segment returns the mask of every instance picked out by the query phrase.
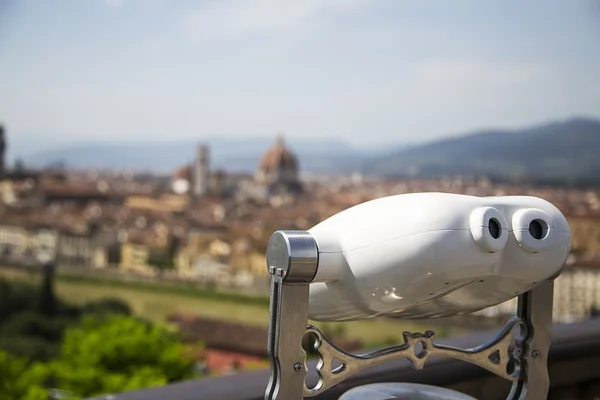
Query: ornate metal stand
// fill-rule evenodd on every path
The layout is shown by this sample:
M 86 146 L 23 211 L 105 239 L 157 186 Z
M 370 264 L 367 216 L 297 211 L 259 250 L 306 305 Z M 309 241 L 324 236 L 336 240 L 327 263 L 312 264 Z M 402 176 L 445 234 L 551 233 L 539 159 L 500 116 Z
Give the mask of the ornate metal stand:
M 400 358 L 407 358 L 415 369 L 422 369 L 430 356 L 441 356 L 462 360 L 481 367 L 513 383 L 508 399 L 547 399 L 549 385 L 547 359 L 551 337 L 553 290 L 553 281 L 549 280 L 519 297 L 517 313 L 492 340 L 472 349 L 462 349 L 433 343 L 434 332 L 416 333 L 403 332 L 404 343 L 364 355 L 352 355 L 336 347 L 315 327 L 308 325 L 308 308 L 309 286 L 317 271 L 317 247 L 311 237 L 302 231 L 287 232 L 273 236 L 267 251 L 267 261 L 271 278 L 271 300 L 268 350 L 271 364 L 271 375 L 265 396 L 266 400 L 297 400 L 317 395 L 357 373 L 384 361 Z M 303 337 L 310 332 L 316 336 L 315 348 L 321 356 L 316 368 L 320 379 L 315 387 L 307 388 L 305 381 L 307 375 L 306 354 L 302 347 Z M 519 327 L 519 335 L 514 340 L 512 332 Z M 332 362 L 337 359 L 342 365 L 333 368 Z M 514 343 L 512 353 L 509 347 Z

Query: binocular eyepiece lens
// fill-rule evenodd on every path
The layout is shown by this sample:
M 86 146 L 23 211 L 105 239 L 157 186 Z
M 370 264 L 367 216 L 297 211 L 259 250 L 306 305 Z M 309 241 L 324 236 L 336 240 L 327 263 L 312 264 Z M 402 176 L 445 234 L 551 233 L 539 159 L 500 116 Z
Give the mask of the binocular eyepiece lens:
M 497 239 L 500 237 L 501 233 L 501 227 L 499 221 L 495 218 L 491 218 L 489 221 L 488 226 L 489 232 L 492 237 L 492 238 Z
M 529 232 L 532 237 L 537 240 L 541 240 L 542 239 L 546 236 L 548 228 L 547 224 L 543 221 L 538 219 L 534 219 L 536 220 L 531 221 L 529 225 Z

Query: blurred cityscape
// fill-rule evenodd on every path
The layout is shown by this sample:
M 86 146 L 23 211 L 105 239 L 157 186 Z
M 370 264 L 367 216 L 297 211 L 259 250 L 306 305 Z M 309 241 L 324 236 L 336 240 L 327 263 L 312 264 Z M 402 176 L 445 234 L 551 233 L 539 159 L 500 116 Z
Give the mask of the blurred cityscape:
M 0 252 L 4 265 L 38 266 L 43 257 L 55 258 L 58 266 L 175 280 L 196 281 L 214 285 L 252 290 L 260 287 L 265 295 L 264 279 L 267 275 L 264 252 L 271 233 L 278 229 L 306 229 L 344 209 L 369 200 L 390 195 L 417 192 L 446 192 L 480 196 L 529 195 L 543 198 L 553 203 L 568 217 L 573 233 L 573 247 L 569 265 L 600 267 L 600 190 L 527 184 L 495 183 L 486 177 L 445 177 L 437 179 L 392 179 L 365 177 L 359 172 L 343 176 L 300 177 L 300 161 L 278 136 L 271 147 L 266 148 L 254 175 L 210 169 L 210 145 L 200 145 L 189 157 L 193 162 L 178 169 L 169 176 L 138 174 L 133 171 L 112 171 L 56 169 L 32 170 L 21 164 L 12 168 L 2 167 L 0 190 L 2 201 L 0 233 Z
M 568 218 L 573 234 L 572 254 L 568 265 L 600 268 L 600 191 L 596 188 L 574 188 L 531 183 L 494 182 L 487 177 L 443 177 L 436 179 L 398 179 L 367 177 L 358 172 L 345 175 L 315 175 L 301 178 L 299 159 L 280 137 L 275 137 L 272 147 L 265 149 L 254 174 L 231 173 L 225 170 L 212 170 L 210 164 L 210 144 L 202 144 L 182 157 L 182 166 L 167 177 L 132 171 L 77 170 L 64 168 L 32 169 L 20 163 L 13 168 L 2 167 L 0 194 L 2 200 L 0 234 L 0 253 L 4 264 L 30 266 L 39 265 L 43 257 L 49 257 L 61 267 L 184 281 L 196 281 L 219 286 L 251 290 L 259 288 L 266 294 L 264 282 L 267 272 L 264 255 L 269 237 L 277 229 L 307 229 L 342 210 L 369 200 L 390 195 L 419 192 L 445 192 L 480 196 L 528 195 L 544 198 L 557 206 Z M 8 141 L 7 134 L 0 132 L 4 144 Z M 186 165 L 186 159 L 194 159 Z

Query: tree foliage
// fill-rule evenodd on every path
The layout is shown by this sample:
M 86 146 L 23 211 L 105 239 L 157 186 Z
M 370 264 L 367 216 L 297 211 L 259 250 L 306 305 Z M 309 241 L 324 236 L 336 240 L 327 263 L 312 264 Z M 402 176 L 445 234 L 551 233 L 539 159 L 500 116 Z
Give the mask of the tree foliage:
M 115 393 L 161 385 L 195 376 L 194 361 L 190 350 L 180 343 L 176 335 L 161 327 L 129 317 L 118 315 L 86 317 L 80 325 L 68 328 L 64 336 L 60 354 L 57 358 L 47 363 L 28 363 L 25 359 L 12 356 L 5 352 L 0 351 L 0 400 L 47 400 L 50 388 L 55 388 L 63 390 L 78 398 L 111 393 Z
M 58 301 L 53 304 L 51 314 L 43 313 L 40 307 L 40 289 L 30 284 L 15 282 L 0 281 L 0 349 L 5 350 L 14 355 L 37 361 L 48 360 L 58 355 L 60 342 L 63 333 L 68 325 L 75 323 L 79 320 L 81 312 L 77 307 Z
M 0 281 L 0 400 L 47 400 L 51 388 L 59 389 L 71 394 L 76 398 L 120 392 L 165 384 L 194 376 L 195 370 L 192 350 L 182 344 L 176 334 L 162 327 L 131 317 L 131 308 L 120 300 L 108 299 L 92 302 L 80 307 L 75 307 L 57 300 L 51 316 L 41 311 L 36 294 L 39 290 L 32 285 Z
M 0 400 L 48 400 L 48 392 L 44 387 L 44 383 L 48 375 L 48 369 L 43 365 L 39 363 L 30 363 L 24 359 L 15 357 L 10 355 L 6 352 L 0 350 Z
M 0 280 L 0 348 L 14 355 L 31 360 L 46 361 L 58 356 L 63 335 L 68 326 L 78 323 L 82 315 L 95 315 L 114 314 L 131 315 L 131 309 L 126 303 L 115 299 L 106 299 L 90 302 L 80 308 L 54 299 L 55 303 L 52 307 L 52 312 L 48 315 L 40 306 L 40 289 L 30 284 L 14 282 L 8 282 Z
M 68 329 L 64 337 L 60 357 L 50 364 L 56 387 L 69 390 L 79 396 L 89 396 L 106 393 L 121 392 L 134 389 L 160 385 L 194 376 L 194 360 L 175 335 L 164 328 L 129 317 L 114 315 L 85 318 L 82 325 Z

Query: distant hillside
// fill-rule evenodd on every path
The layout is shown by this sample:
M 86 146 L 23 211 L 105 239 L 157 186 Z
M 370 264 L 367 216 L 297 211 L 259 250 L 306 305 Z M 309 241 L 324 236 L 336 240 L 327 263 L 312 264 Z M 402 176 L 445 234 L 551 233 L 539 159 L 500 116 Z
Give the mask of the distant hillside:
M 183 141 L 117 144 L 103 143 L 80 145 L 37 153 L 25 158 L 26 164 L 41 167 L 61 162 L 67 167 L 92 168 L 129 168 L 137 170 L 147 170 L 157 172 L 166 172 L 173 171 L 193 159 L 197 141 Z M 289 140 L 289 146 L 298 156 L 302 170 L 310 172 L 343 172 L 356 170 L 372 157 L 380 157 L 383 153 L 376 150 L 369 151 L 356 149 L 343 142 L 330 140 Z M 231 171 L 244 172 L 253 171 L 257 168 L 260 158 L 274 142 L 274 138 L 230 139 L 218 139 L 205 139 L 211 150 L 210 158 L 211 168 L 221 168 Z
M 600 121 L 590 119 L 579 118 L 518 130 L 486 130 L 425 144 L 401 145 L 384 149 L 370 149 L 356 148 L 342 141 L 332 140 L 288 140 L 288 145 L 298 156 L 302 171 L 311 172 L 346 173 L 361 170 L 367 174 L 391 177 L 422 177 L 429 178 L 457 175 L 486 175 L 495 179 L 512 180 L 590 182 L 600 183 Z M 68 167 L 89 168 L 125 168 L 165 173 L 171 172 L 193 159 L 197 141 L 176 140 L 167 142 L 98 143 L 84 144 L 44 151 L 28 155 L 24 159 L 26 164 L 41 167 L 60 162 Z M 262 155 L 274 142 L 274 137 L 257 137 L 253 138 L 205 138 L 204 142 L 211 147 L 211 168 L 222 168 L 229 171 L 248 172 L 255 170 Z
M 499 179 L 513 180 L 517 179 L 555 181 L 600 181 L 600 121 L 578 118 L 514 131 L 498 130 L 488 130 L 422 145 L 399 151 L 371 162 L 367 162 L 363 168 L 364 172 L 392 177 L 436 177 L 454 175 L 485 175 Z

